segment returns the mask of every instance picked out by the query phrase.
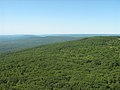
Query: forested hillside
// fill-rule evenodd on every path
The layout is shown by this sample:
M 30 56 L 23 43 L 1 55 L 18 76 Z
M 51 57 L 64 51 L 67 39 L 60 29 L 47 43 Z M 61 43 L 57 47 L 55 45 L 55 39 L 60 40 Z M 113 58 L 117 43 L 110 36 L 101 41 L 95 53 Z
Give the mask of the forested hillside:
M 2 54 L 0 57 L 0 90 L 120 90 L 120 36 L 104 36 L 100 37 L 92 37 L 81 39 L 82 40 L 68 41 L 66 42 L 53 44 L 45 45 L 34 48 L 21 51 L 12 53 Z

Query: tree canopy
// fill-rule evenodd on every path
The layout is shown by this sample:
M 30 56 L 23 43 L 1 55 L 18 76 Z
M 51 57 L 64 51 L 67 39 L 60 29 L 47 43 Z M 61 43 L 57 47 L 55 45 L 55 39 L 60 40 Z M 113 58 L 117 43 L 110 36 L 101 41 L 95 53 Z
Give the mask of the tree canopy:
M 2 54 L 0 57 L 0 90 L 119 90 L 120 88 L 120 37 L 118 36 L 105 36 L 99 37 L 100 36 L 96 37 L 92 37 L 81 39 L 82 40 L 69 41 L 61 43 L 50 44 L 41 46 L 34 48 L 29 49 L 15 52 L 11 53 Z

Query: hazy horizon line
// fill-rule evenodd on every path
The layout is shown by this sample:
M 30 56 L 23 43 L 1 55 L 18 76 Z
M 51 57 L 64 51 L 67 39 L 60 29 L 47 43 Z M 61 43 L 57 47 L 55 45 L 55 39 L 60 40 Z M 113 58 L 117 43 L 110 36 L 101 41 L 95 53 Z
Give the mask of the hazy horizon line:
M 11 35 L 9 36 L 16 35 L 120 35 L 120 33 L 109 33 L 111 34 L 105 33 L 85 33 L 87 34 L 83 33 L 78 33 L 80 34 L 72 33 L 74 34 L 70 33 L 71 34 L 67 33 L 63 34 L 62 33 L 60 34 L 0 34 L 0 36 Z

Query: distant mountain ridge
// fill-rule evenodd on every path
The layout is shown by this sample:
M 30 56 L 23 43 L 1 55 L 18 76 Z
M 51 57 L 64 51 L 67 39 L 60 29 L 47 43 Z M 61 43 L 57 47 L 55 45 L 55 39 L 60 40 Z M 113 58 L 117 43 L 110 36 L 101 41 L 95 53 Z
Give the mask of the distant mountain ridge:
M 0 54 L 3 53 L 16 51 L 29 48 L 35 47 L 41 45 L 49 44 L 50 43 L 61 42 L 73 40 L 76 40 L 87 37 L 100 36 L 118 36 L 116 35 L 120 36 L 119 34 L 43 34 L 41 35 L 0 35 Z
M 70 37 L 62 36 L 45 36 L 45 37 L 34 35 L 12 35 L 14 36 L 10 35 L 5 36 L 7 35 L 3 36 L 0 36 L 0 53 L 4 53 L 9 52 L 16 51 L 29 48 L 35 47 L 41 45 L 50 44 L 48 43 L 62 42 L 72 40 L 76 40 L 82 38 L 80 37 L 76 37 L 68 36 Z

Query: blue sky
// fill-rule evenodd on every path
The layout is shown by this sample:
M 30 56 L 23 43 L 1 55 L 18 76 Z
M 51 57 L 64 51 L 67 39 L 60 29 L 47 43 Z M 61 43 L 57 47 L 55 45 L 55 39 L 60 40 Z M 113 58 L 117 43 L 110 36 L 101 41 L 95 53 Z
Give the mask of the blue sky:
M 16 34 L 120 34 L 120 0 L 0 0 L 0 33 L 1 35 Z

